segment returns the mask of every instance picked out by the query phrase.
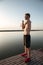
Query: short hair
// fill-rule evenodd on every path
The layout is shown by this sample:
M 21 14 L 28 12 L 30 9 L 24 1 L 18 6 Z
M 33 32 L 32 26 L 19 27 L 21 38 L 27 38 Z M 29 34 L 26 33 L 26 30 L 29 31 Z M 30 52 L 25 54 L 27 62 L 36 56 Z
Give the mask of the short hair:
M 30 18 L 30 13 L 26 13 L 25 15 L 28 15 Z

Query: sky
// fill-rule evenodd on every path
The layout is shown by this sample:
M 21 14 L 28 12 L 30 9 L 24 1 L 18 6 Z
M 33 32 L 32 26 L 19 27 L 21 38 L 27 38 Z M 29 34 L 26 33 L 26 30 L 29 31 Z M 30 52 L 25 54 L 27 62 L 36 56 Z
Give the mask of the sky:
M 3 29 L 15 29 L 13 30 L 17 29 L 15 30 L 21 30 L 21 26 L 20 28 L 21 23 L 24 18 L 25 13 L 30 13 L 31 15 L 31 19 L 30 17 L 31 22 L 31 26 L 32 24 L 31 29 L 43 29 L 43 0 L 0 0 L 0 30 Z

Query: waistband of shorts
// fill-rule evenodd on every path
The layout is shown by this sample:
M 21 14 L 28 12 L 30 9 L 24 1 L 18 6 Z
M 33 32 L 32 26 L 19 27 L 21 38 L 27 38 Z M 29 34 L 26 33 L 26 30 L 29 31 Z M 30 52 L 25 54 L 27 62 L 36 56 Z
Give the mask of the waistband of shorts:
M 31 36 L 29 35 L 23 35 L 26 36 Z

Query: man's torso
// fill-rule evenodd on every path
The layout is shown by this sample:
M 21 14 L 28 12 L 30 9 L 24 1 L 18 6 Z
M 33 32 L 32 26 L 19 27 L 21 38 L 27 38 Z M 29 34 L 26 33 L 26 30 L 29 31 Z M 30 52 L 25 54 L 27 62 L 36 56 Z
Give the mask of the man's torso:
M 28 22 L 25 26 L 24 31 L 24 35 L 30 35 L 30 29 L 31 23 L 30 25 L 31 21 L 29 19 Z M 25 22 L 25 21 L 24 20 L 24 22 Z

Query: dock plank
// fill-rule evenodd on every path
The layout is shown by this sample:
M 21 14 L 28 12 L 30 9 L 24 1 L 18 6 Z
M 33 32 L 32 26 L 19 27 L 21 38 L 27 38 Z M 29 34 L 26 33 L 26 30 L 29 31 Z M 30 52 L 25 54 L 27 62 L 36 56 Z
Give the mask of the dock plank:
M 40 51 L 42 50 L 32 50 L 31 53 L 31 61 L 27 63 L 24 62 L 24 59 L 27 57 L 22 57 L 21 54 L 19 54 L 15 56 L 10 57 L 2 60 L 0 60 L 0 65 L 43 65 L 43 52 Z

